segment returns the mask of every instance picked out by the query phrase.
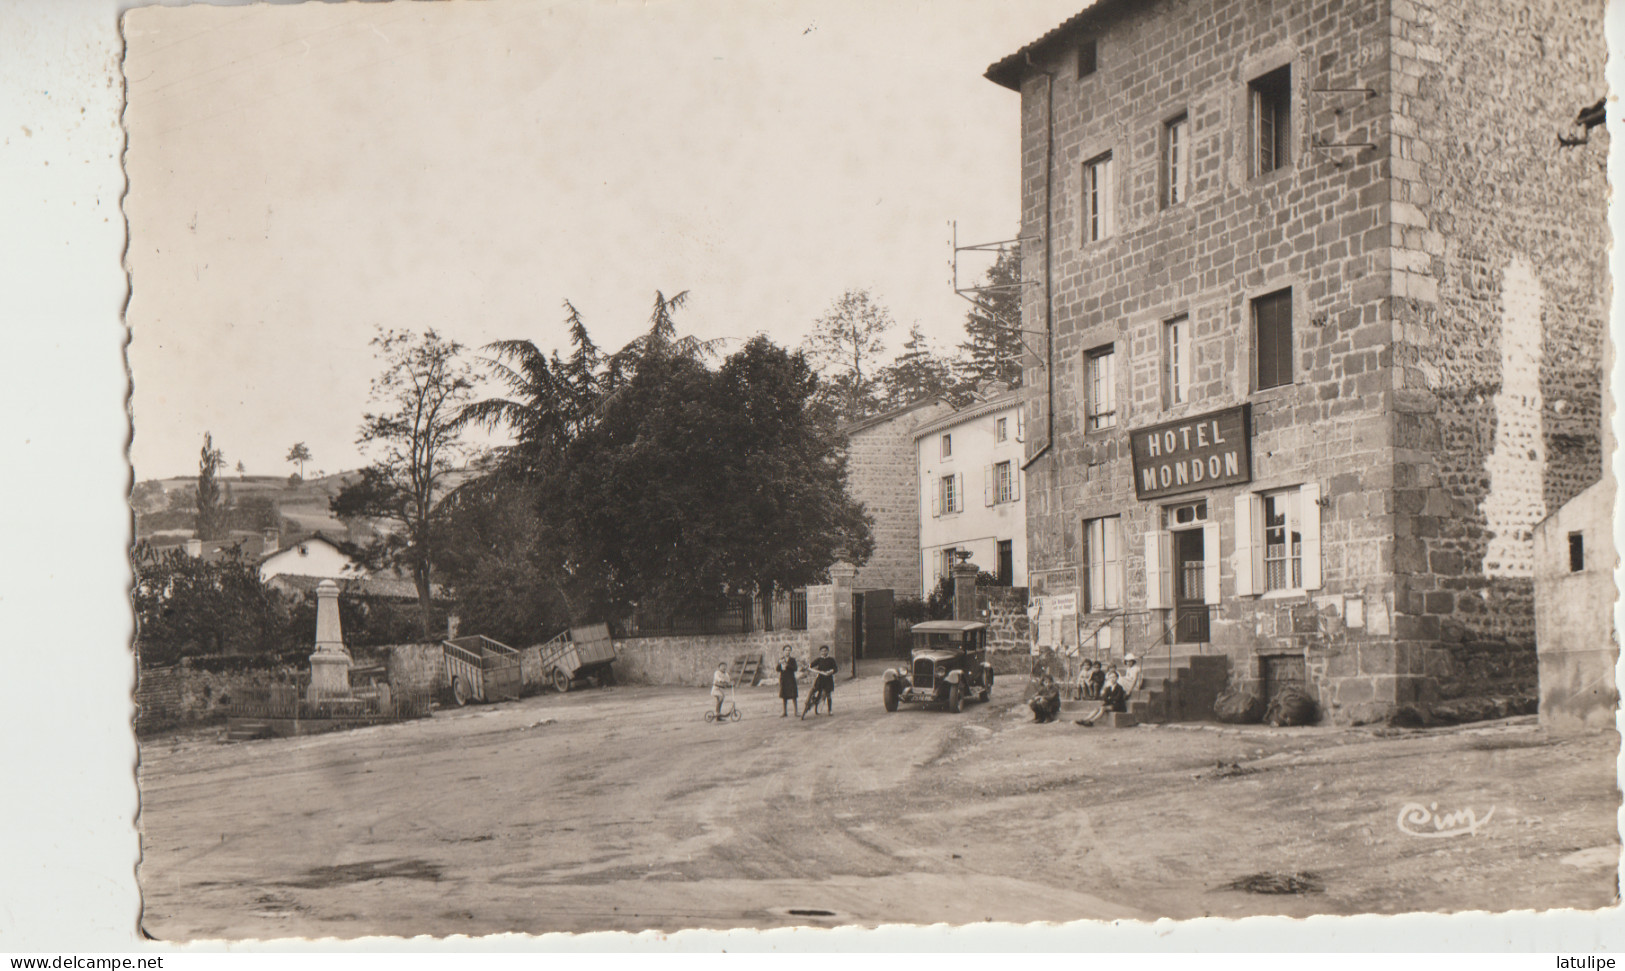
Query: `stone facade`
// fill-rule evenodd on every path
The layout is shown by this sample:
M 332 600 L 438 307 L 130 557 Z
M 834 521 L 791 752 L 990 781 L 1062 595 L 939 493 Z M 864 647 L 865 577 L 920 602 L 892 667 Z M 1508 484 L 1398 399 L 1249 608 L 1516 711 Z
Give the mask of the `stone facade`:
M 921 583 L 918 484 L 912 432 L 917 425 L 951 409 L 947 404 L 934 400 L 927 400 L 855 423 L 846 429 L 847 484 L 851 497 L 862 504 L 873 519 L 874 552 L 860 568 L 854 583 L 857 590 L 890 588 L 899 596 L 920 596 Z
M 1170 591 L 1209 615 L 1208 643 L 1230 656 L 1232 683 L 1256 687 L 1268 670 L 1300 670 L 1332 718 L 1356 705 L 1428 702 L 1456 675 L 1456 660 L 1495 651 L 1532 656 L 1532 526 L 1601 473 L 1601 378 L 1607 317 L 1606 132 L 1591 129 L 1588 144 L 1560 148 L 1557 135 L 1579 136 L 1576 114 L 1604 94 L 1602 4 L 1557 0 L 1505 7 L 1482 0 L 1260 0 L 1242 5 L 1206 0 L 1102 1 L 988 71 L 989 78 L 1021 92 L 1024 267 L 1024 327 L 1052 336 L 1026 359 L 1029 581 L 1035 596 L 1077 595 L 1085 630 L 1117 610 L 1148 615 L 1152 631 L 1173 625 Z M 1242 478 L 1141 499 L 1130 447 L 1148 427 L 1181 421 L 1187 431 L 1221 410 L 1248 408 L 1250 457 Z M 1300 545 L 1296 565 L 1268 573 L 1263 512 L 1288 507 Z M 1263 361 L 1262 308 L 1282 294 L 1290 331 L 1279 359 Z M 1089 520 L 1117 529 L 1117 560 L 1086 569 Z M 1111 418 L 1097 419 L 1090 356 L 1111 350 Z M 1170 198 L 1169 146 L 1177 129 L 1183 198 Z M 1169 367 L 1171 343 L 1181 348 L 1184 375 Z M 1286 137 L 1266 145 L 1261 117 Z M 1279 385 L 1261 376 L 1285 366 Z

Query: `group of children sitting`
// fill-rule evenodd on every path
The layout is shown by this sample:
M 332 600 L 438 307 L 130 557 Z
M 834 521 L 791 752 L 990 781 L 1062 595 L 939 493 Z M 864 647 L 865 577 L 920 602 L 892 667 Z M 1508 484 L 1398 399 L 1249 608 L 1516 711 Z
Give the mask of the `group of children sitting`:
M 1124 656 L 1125 672 L 1120 675 L 1115 665 L 1104 666 L 1098 661 L 1086 659 L 1082 661 L 1078 675 L 1070 690 L 1074 700 L 1096 700 L 1101 704 L 1075 723 L 1089 727 L 1105 712 L 1127 712 L 1129 694 L 1139 687 L 1141 676 L 1137 658 L 1132 652 Z M 1051 676 L 1045 675 L 1041 681 L 1037 693 L 1029 703 L 1036 721 L 1041 723 L 1057 720 L 1061 704 L 1061 689 Z

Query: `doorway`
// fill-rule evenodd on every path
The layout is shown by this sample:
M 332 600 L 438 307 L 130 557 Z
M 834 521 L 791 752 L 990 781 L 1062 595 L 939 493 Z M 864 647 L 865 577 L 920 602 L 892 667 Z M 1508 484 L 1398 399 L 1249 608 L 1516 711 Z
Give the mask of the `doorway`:
M 884 588 L 854 593 L 854 623 L 855 656 L 859 658 L 883 658 L 897 656 L 894 613 L 895 595 L 893 590 Z
M 1173 532 L 1175 592 L 1174 603 L 1175 643 L 1207 643 L 1209 639 L 1209 614 L 1206 601 L 1204 529 L 1193 529 Z

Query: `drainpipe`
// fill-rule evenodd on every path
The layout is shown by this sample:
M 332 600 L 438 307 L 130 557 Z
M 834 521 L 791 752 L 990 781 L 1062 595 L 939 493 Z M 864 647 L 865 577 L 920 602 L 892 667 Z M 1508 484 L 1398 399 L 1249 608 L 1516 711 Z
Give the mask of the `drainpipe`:
M 1044 443 L 1021 465 L 1024 472 L 1049 451 L 1053 444 L 1054 426 L 1053 363 L 1054 355 L 1052 272 L 1053 249 L 1052 242 L 1052 197 L 1054 138 L 1053 111 L 1053 87 L 1056 76 L 1055 72 L 1039 68 L 1033 61 L 1030 52 L 1025 55 L 1026 65 L 1034 71 L 1043 74 L 1046 79 L 1046 97 L 1045 114 L 1046 144 L 1044 170 L 1044 213 L 1043 220 L 1044 270 L 1044 327 L 1046 336 L 1045 369 L 1045 403 L 1046 419 Z

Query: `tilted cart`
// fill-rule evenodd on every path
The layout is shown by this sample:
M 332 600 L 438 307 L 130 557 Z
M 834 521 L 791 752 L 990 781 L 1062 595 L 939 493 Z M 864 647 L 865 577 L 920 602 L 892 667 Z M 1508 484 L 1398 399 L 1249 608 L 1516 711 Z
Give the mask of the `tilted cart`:
M 520 655 L 515 649 L 482 635 L 471 635 L 442 641 L 448 682 L 458 706 L 473 700 L 482 702 L 512 700 L 520 698 L 521 678 Z
M 544 679 L 560 692 L 568 692 L 575 681 L 590 680 L 602 685 L 614 684 L 612 665 L 616 657 L 609 629 L 607 623 L 572 628 L 540 646 L 539 652 Z

